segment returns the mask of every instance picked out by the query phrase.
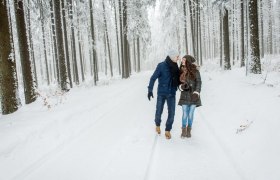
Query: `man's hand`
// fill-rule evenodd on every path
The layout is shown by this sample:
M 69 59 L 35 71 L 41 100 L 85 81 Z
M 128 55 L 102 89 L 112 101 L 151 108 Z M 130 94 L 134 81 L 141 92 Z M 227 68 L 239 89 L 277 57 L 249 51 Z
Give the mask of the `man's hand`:
M 148 92 L 148 98 L 150 102 L 151 97 L 154 98 L 153 95 L 153 93 L 152 92 Z

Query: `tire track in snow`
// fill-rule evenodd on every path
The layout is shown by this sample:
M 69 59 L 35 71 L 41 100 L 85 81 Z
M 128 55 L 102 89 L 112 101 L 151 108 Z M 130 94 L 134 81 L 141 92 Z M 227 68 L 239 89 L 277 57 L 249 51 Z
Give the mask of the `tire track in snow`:
M 151 153 L 149 158 L 147 168 L 145 173 L 144 180 L 149 180 L 150 174 L 154 160 L 154 154 L 155 152 L 158 139 L 159 134 L 158 136 L 156 133 L 154 140 Z
M 152 166 L 154 157 L 153 158 L 156 147 L 157 141 L 159 135 L 155 135 L 154 139 L 151 141 L 152 147 L 151 151 L 147 153 L 148 163 L 147 168 L 142 168 L 144 169 L 143 174 L 145 173 L 145 178 L 146 180 L 149 176 L 149 172 Z M 110 157 L 108 162 L 102 169 L 103 173 L 96 179 L 100 179 L 100 180 L 104 179 L 104 175 L 105 177 L 107 172 L 108 174 L 108 169 L 116 160 L 116 156 L 119 154 L 123 147 L 121 146 L 123 145 L 122 143 L 124 139 L 123 139 L 119 141 L 118 147 L 115 151 Z M 139 91 L 139 93 L 134 91 L 129 91 L 129 94 L 127 94 L 125 99 L 125 104 L 131 104 L 131 100 L 132 102 L 136 101 L 134 99 L 135 94 L 141 94 L 142 90 L 140 93 L 141 88 L 137 88 L 137 91 Z M 128 131 L 124 134 L 138 134 L 136 133 L 135 133 L 135 129 L 133 129 Z M 139 81 L 135 84 L 139 85 Z M 143 87 L 147 84 L 144 85 L 144 84 L 140 86 Z M 136 80 L 137 82 L 137 79 L 133 80 L 135 81 Z
M 37 160 L 30 165 L 25 168 L 23 170 L 12 177 L 11 180 L 21 180 L 25 178 L 34 171 L 40 167 L 53 156 L 61 151 L 68 144 L 72 142 L 83 134 L 85 133 L 95 125 L 108 116 L 111 116 L 111 110 L 109 109 L 110 110 L 104 112 L 97 117 L 95 121 L 92 122 L 92 123 L 78 131 L 74 136 L 71 136 L 65 140 L 60 144 L 53 149 L 41 156 L 41 158 Z M 98 104 L 79 112 L 73 113 L 66 117 L 71 117 L 71 119 L 74 119 L 79 117 L 81 113 L 84 113 L 89 111 L 95 108 L 106 109 L 103 107 L 106 107 L 110 102 L 110 107 L 114 109 L 118 107 L 119 106 L 118 99 L 124 99 L 125 96 L 127 96 L 127 92 L 132 92 L 126 90 L 130 89 L 130 86 L 134 86 L 137 85 L 137 81 L 132 81 L 132 83 L 131 83 L 120 90 L 116 92 L 112 96 L 112 97 L 116 97 L 113 101 L 115 103 L 112 107 L 112 100 L 114 98 L 110 98 L 101 104 L 102 105 Z M 119 95 L 115 96 L 115 94 Z
M 213 128 L 205 117 L 203 112 L 201 110 L 199 111 L 198 112 L 199 117 L 200 116 L 202 120 L 205 124 L 210 133 L 214 138 L 217 143 L 220 147 L 225 155 L 227 157 L 230 164 L 233 168 L 236 173 L 240 178 L 242 180 L 247 180 L 247 179 L 244 174 L 243 171 L 230 153 L 230 151 L 226 144 L 215 132 L 214 128 Z

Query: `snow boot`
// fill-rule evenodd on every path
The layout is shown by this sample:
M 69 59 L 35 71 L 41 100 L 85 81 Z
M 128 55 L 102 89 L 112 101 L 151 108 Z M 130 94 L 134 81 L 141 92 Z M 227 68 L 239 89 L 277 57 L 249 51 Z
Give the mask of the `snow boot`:
M 187 127 L 187 132 L 186 137 L 189 138 L 191 137 L 191 130 L 192 128 L 191 127 Z
M 156 130 L 157 134 L 161 134 L 161 131 L 160 126 L 156 126 Z
M 167 139 L 171 139 L 171 136 L 170 131 L 165 131 L 166 140 Z
M 186 127 L 182 127 L 182 131 L 181 138 L 183 138 L 187 137 L 187 128 Z

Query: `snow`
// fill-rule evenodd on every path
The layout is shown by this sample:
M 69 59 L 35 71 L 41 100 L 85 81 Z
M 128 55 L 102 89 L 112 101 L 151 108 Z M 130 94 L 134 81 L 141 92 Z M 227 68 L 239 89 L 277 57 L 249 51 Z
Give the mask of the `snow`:
M 0 117 L 0 179 L 40 180 L 59 179 L 75 180 L 80 179 L 85 180 L 90 179 L 107 180 L 111 179 L 134 180 L 177 180 L 194 179 L 201 180 L 206 179 L 227 180 L 261 180 L 265 179 L 278 180 L 280 176 L 278 168 L 280 164 L 280 133 L 279 129 L 280 111 L 280 85 L 279 72 L 269 72 L 264 83 L 264 75 L 253 75 L 245 76 L 245 69 L 235 68 L 229 71 L 219 71 L 209 64 L 201 69 L 203 84 L 201 93 L 203 106 L 196 109 L 191 139 L 180 139 L 181 115 L 181 107 L 177 106 L 171 140 L 166 140 L 164 135 L 158 136 L 154 130 L 154 116 L 156 100 L 147 101 L 147 85 L 152 72 L 148 71 L 133 75 L 130 79 L 124 80 L 115 79 L 96 87 L 84 86 L 72 89 L 68 94 L 50 96 L 44 95 L 51 105 L 50 109 L 43 105 L 44 101 L 40 99 L 32 104 L 21 107 L 16 113 Z M 162 120 L 165 122 L 167 115 L 166 106 Z M 156 96 L 156 88 L 153 92 Z M 164 130 L 164 122 L 161 129 Z

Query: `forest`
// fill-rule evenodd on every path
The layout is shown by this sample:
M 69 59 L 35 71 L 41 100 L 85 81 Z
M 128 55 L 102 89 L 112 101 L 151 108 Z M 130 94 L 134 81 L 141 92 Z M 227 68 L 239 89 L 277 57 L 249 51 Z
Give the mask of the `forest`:
M 193 55 L 197 59 L 199 66 L 204 66 L 205 62 L 213 62 L 223 70 L 230 70 L 234 67 L 245 67 L 245 74 L 260 74 L 265 73 L 267 65 L 280 54 L 280 1 L 272 0 L 122 0 L 0 0 L 0 88 L 1 110 L 3 115 L 15 112 L 23 105 L 32 103 L 41 96 L 41 92 L 49 88 L 54 89 L 61 94 L 68 93 L 73 88 L 78 87 L 84 83 L 91 83 L 96 87 L 102 78 L 113 78 L 128 79 L 132 74 L 153 69 L 157 63 L 164 58 L 166 50 L 170 48 L 177 48 L 182 55 L 187 54 Z M 278 66 L 273 67 L 279 69 L 280 65 L 278 60 Z

